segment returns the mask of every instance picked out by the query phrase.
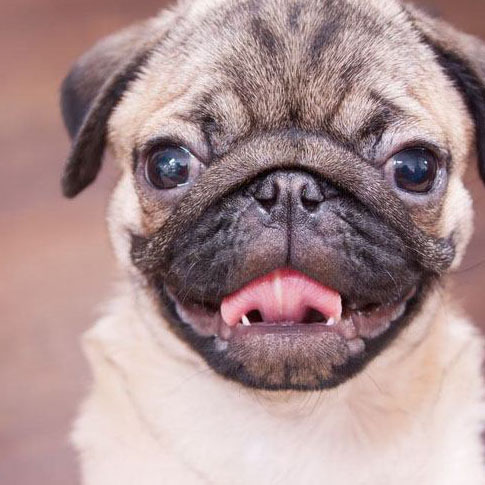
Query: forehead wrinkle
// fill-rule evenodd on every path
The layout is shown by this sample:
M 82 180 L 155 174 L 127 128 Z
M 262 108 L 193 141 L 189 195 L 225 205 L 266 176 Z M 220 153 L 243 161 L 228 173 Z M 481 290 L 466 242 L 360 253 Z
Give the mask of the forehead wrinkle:
M 251 119 L 252 114 L 247 106 L 243 102 L 237 91 L 229 88 L 222 87 L 218 92 L 211 92 L 203 93 L 195 104 L 195 108 L 191 111 L 191 115 L 200 122 L 206 122 L 210 121 L 214 130 L 220 130 L 226 125 L 233 123 L 236 126 L 241 119 L 241 113 Z
M 398 117 L 388 126 L 395 128 L 395 134 L 398 139 L 397 145 L 413 141 L 418 142 L 420 141 L 434 147 L 440 154 L 445 156 L 447 163 L 451 163 L 452 155 L 451 145 L 448 133 L 440 118 L 433 109 L 436 103 L 431 103 L 431 107 L 428 106 L 429 100 L 424 99 L 419 94 L 419 90 L 415 90 L 412 86 L 406 86 L 405 91 L 398 94 L 388 93 L 380 98 L 385 100 L 385 105 L 391 107 L 398 112 Z
M 304 123 L 304 118 L 310 117 L 314 119 L 326 114 L 324 110 L 315 107 L 323 101 L 334 105 L 333 113 L 338 110 L 347 89 L 339 89 L 342 94 L 340 103 L 334 103 L 335 96 L 322 95 L 323 86 L 332 86 L 337 89 L 344 84 L 352 83 L 356 77 L 360 77 L 360 72 L 365 63 L 353 52 L 341 52 L 341 46 L 337 46 L 334 38 L 339 30 L 334 25 L 328 29 L 328 21 L 332 19 L 337 11 L 350 7 L 355 15 L 364 19 L 359 25 L 359 32 L 349 31 L 347 23 L 337 17 L 333 20 L 342 28 L 346 35 L 360 39 L 378 35 L 382 33 L 374 24 L 368 25 L 364 11 L 348 3 L 336 5 L 334 1 L 319 5 L 324 14 L 321 20 L 316 21 L 315 16 L 309 21 L 305 20 L 305 29 L 284 38 L 271 43 L 275 55 L 267 57 L 268 45 L 258 47 L 250 41 L 241 43 L 241 38 L 251 34 L 242 29 L 244 34 L 237 34 L 234 40 L 241 48 L 235 53 L 230 50 L 220 59 L 216 60 L 224 70 L 248 109 L 252 105 L 256 106 L 259 115 L 256 119 L 267 126 L 291 122 Z M 319 58 L 318 68 L 309 69 L 309 59 L 303 54 L 309 49 L 313 49 L 315 42 L 318 44 Z M 284 22 L 287 28 L 287 20 L 272 12 L 265 24 L 269 25 L 278 33 L 282 32 L 280 23 Z M 393 27 L 383 23 L 381 30 Z M 290 8 L 294 4 L 288 4 L 287 19 L 290 14 Z M 302 14 L 301 10 L 297 10 L 298 17 Z M 342 61 L 337 63 L 335 56 Z M 308 118 L 306 124 L 312 124 Z M 310 102 L 309 99 L 321 102 Z
M 318 140 L 322 143 L 329 143 L 333 146 L 354 157 L 357 157 L 366 162 L 362 155 L 356 151 L 354 145 L 341 137 L 337 136 L 328 130 L 316 131 L 311 131 L 293 126 L 292 127 L 270 130 L 253 130 L 249 133 L 235 138 L 226 150 L 215 154 L 214 163 L 224 164 L 225 158 L 238 151 L 246 145 L 263 140 L 272 140 L 279 138 L 281 142 L 294 150 L 294 154 L 290 157 L 285 157 L 281 159 L 281 166 L 285 166 L 294 163 L 296 169 L 298 163 L 304 162 L 303 157 L 304 152 L 302 148 L 305 142 L 310 139 L 314 140 Z M 269 144 L 266 155 L 270 158 L 274 156 L 271 152 L 272 148 Z
M 189 115 L 200 127 L 211 150 L 212 156 L 220 155 L 221 152 L 227 152 L 232 144 L 242 137 L 247 137 L 254 125 L 253 120 L 254 114 L 250 111 L 248 106 L 243 102 L 235 91 L 229 87 L 222 87 L 218 92 L 212 91 L 207 92 L 200 95 Z
M 372 148 L 375 148 L 380 141 L 384 133 L 390 126 L 402 123 L 406 121 L 408 117 L 404 110 L 396 105 L 390 100 L 373 90 L 370 93 L 370 98 L 375 104 L 373 109 L 362 116 L 362 123 L 354 131 L 351 136 L 354 143 L 361 144 L 373 140 Z

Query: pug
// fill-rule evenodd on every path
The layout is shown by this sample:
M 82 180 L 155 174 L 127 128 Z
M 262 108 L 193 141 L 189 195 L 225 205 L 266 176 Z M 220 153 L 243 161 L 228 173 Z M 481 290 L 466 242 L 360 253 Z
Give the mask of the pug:
M 468 158 L 475 152 L 481 176 L 485 181 L 485 44 L 414 8 L 393 0 L 187 0 L 155 17 L 104 39 L 76 63 L 62 86 L 62 113 L 73 143 L 62 181 L 65 196 L 74 197 L 94 181 L 108 149 L 122 170 L 111 200 L 108 219 L 113 246 L 123 274 L 117 294 L 83 344 L 93 372 L 93 386 L 75 424 L 73 439 L 80 454 L 84 484 L 371 484 L 476 485 L 485 483 L 481 434 L 484 415 L 482 374 L 483 340 L 454 302 L 447 276 L 460 264 L 472 231 L 472 203 L 462 181 Z

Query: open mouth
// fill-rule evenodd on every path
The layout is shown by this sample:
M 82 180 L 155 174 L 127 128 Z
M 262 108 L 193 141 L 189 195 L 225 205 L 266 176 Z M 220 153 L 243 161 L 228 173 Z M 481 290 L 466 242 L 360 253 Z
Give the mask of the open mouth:
M 329 288 L 301 273 L 292 269 L 284 268 L 272 272 L 252 281 L 232 294 L 225 297 L 217 306 L 188 301 L 176 296 L 174 292 L 168 291 L 168 295 L 180 320 L 189 325 L 201 336 L 217 338 L 220 342 L 247 341 L 252 338 L 271 335 L 287 338 L 294 336 L 317 336 L 324 333 L 336 335 L 345 341 L 350 356 L 357 356 L 365 351 L 365 341 L 374 339 L 385 333 L 392 325 L 406 314 L 410 302 L 416 295 L 416 288 L 409 289 L 403 297 L 384 303 L 370 303 L 358 306 L 351 301 L 346 301 L 336 290 Z

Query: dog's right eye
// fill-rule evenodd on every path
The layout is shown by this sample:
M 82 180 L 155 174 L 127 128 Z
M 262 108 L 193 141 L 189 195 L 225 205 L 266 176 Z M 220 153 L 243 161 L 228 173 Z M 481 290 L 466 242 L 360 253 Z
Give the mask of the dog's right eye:
M 188 150 L 182 147 L 172 146 L 168 146 L 163 148 L 155 150 L 148 157 L 145 167 L 145 176 L 147 180 L 154 188 L 162 190 L 171 189 L 185 185 L 189 182 L 190 170 L 190 166 L 194 157 Z

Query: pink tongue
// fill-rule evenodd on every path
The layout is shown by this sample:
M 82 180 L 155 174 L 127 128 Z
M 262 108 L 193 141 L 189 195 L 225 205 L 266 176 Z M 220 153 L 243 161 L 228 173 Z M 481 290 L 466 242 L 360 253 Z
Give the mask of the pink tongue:
M 339 293 L 323 285 L 301 273 L 290 269 L 280 269 L 253 281 L 241 289 L 224 299 L 221 306 L 221 315 L 227 325 L 234 326 L 241 322 L 243 317 L 253 310 L 258 310 L 265 322 L 302 322 L 310 309 L 319 311 L 328 319 L 333 318 L 338 321 L 342 313 L 341 298 Z

